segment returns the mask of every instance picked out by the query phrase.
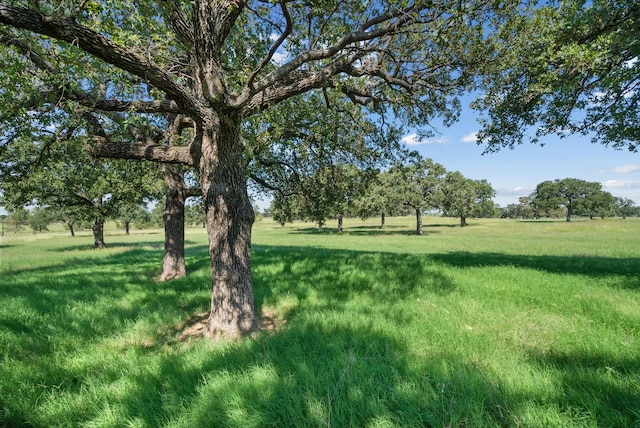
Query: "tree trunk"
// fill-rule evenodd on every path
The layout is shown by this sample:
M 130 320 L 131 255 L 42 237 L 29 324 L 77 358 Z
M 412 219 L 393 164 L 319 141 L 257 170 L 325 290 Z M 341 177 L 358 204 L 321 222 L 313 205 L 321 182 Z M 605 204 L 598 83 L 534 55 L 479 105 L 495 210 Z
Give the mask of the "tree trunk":
M 341 215 L 339 216 L 338 217 L 338 233 L 341 234 L 343 233 L 343 216 Z
M 318 232 L 322 232 L 323 230 L 323 224 L 324 224 L 322 220 L 318 220 L 317 227 Z
M 212 286 L 211 310 L 206 326 L 204 335 L 211 338 L 220 339 L 238 338 L 257 329 L 258 321 L 255 313 L 251 272 L 251 230 L 254 219 L 254 212 L 248 196 L 240 136 L 240 115 L 229 114 L 220 118 L 219 123 L 213 119 L 198 126 L 196 138 L 202 143 L 193 147 L 194 158 L 197 162 L 202 188 L 211 262 Z
M 72 237 L 75 237 L 75 233 L 74 229 L 73 224 L 72 222 L 68 222 L 67 225 L 69 230 Z
M 421 209 L 417 209 L 415 210 L 416 214 L 416 234 L 419 235 L 423 235 L 423 234 L 422 214 Z
M 125 234 L 128 235 L 130 234 L 130 222 L 129 220 L 125 220 L 124 223 L 125 230 Z
M 571 219 L 573 212 L 571 206 L 567 207 L 567 214 L 566 221 L 569 222 L 571 221 Z
M 460 226 L 463 227 L 467 226 L 467 224 L 466 217 L 461 216 L 460 219 Z
M 100 218 L 96 218 L 92 228 L 94 239 L 94 248 L 106 248 L 104 240 L 104 220 Z
M 382 230 L 385 226 L 385 212 L 382 212 L 381 215 L 381 228 Z
M 185 193 L 184 176 L 180 169 L 171 165 L 165 163 L 161 165 L 166 191 L 166 203 L 163 217 L 165 237 L 162 271 L 158 279 L 161 281 L 168 281 L 174 279 L 181 278 L 186 276 L 186 269 L 184 252 L 185 218 L 185 201 L 186 197 Z

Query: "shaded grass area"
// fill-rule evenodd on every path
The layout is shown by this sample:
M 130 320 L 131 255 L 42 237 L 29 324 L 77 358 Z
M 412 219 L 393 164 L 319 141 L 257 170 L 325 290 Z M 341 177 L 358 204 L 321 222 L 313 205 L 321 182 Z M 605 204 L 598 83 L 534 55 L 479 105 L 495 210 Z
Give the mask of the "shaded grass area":
M 229 426 L 240 427 L 287 426 L 635 426 L 640 425 L 640 264 L 632 249 L 591 252 L 587 250 L 565 251 L 549 247 L 522 252 L 523 244 L 501 237 L 500 251 L 486 244 L 483 224 L 464 237 L 458 229 L 440 228 L 437 235 L 411 240 L 394 230 L 390 236 L 359 234 L 310 236 L 295 230 L 258 229 L 252 256 L 257 310 L 273 313 L 285 323 L 277 330 L 237 343 L 225 344 L 179 339 L 179 324 L 208 308 L 210 298 L 207 250 L 203 235 L 190 235 L 187 253 L 189 277 L 166 284 L 154 282 L 162 255 L 161 242 L 148 237 L 117 237 L 106 252 L 89 250 L 72 240 L 3 244 L 0 283 L 0 426 Z

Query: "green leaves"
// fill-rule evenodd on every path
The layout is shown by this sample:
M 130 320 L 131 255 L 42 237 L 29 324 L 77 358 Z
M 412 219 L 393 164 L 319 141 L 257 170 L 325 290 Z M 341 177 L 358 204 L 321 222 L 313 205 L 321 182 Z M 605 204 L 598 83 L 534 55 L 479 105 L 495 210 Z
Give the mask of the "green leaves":
M 637 35 L 640 30 L 640 7 L 633 1 L 614 2 L 603 0 L 585 4 L 575 1 L 564 1 L 556 8 L 546 6 L 510 20 L 497 40 L 498 55 L 485 76 L 483 85 L 486 92 L 476 105 L 479 110 L 485 110 L 484 127 L 479 138 L 489 151 L 520 144 L 525 138 L 537 143 L 541 136 L 552 134 L 580 133 L 592 135 L 593 142 L 636 151 L 640 138 L 640 118 L 638 86 L 640 82 L 640 68 L 636 62 L 640 52 Z M 530 131 L 535 135 L 528 137 Z
M 573 214 L 578 214 L 595 215 L 613 208 L 613 196 L 607 192 L 603 192 L 600 183 L 571 178 L 565 178 L 552 181 L 545 181 L 537 185 L 531 204 L 539 210 L 548 211 L 563 206 L 567 208 L 567 221 L 570 221 Z

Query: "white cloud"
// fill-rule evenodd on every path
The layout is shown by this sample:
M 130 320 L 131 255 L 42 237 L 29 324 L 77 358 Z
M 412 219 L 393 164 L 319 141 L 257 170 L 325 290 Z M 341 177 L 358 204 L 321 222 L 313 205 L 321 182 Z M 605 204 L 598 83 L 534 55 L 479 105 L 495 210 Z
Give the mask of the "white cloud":
M 413 146 L 415 145 L 419 145 L 424 143 L 419 137 L 417 134 L 413 133 L 414 134 L 408 134 L 401 138 L 401 142 L 402 142 L 407 145 Z
M 601 173 L 611 173 L 626 174 L 640 172 L 640 164 L 632 164 L 628 165 L 624 165 L 612 168 L 613 169 L 598 171 Z
M 287 62 L 289 57 L 287 52 L 286 51 L 284 52 L 275 52 L 272 58 L 272 62 L 277 65 L 282 65 Z
M 445 136 L 440 137 L 435 139 L 429 139 L 425 140 L 425 144 L 447 144 L 451 142 L 449 138 Z
M 640 188 L 640 182 L 632 181 L 614 180 L 603 181 L 602 185 L 604 188 L 615 189 L 633 189 Z
M 638 57 L 635 57 L 629 60 L 624 63 L 627 68 L 633 68 L 634 66 L 638 61 Z
M 463 142 L 474 143 L 477 141 L 477 137 L 478 133 L 477 132 L 473 132 L 464 136 L 461 141 Z
M 289 53 L 286 49 L 286 39 L 283 44 L 279 46 L 277 50 L 274 54 L 272 58 L 272 62 L 276 65 L 281 66 L 289 60 Z M 280 38 L 280 34 L 272 33 L 269 37 L 270 41 L 274 43 Z
M 407 145 L 412 146 L 420 145 L 437 144 L 447 144 L 451 142 L 451 141 L 448 137 L 444 136 L 437 138 L 424 138 L 420 137 L 417 133 L 414 133 L 403 136 L 400 141 Z
M 501 188 L 503 189 L 496 189 L 497 193 L 503 196 L 526 196 L 532 193 L 535 189 L 535 187 L 525 186 L 518 186 L 513 188 L 507 189 Z
M 637 165 L 626 165 L 614 168 L 611 172 L 620 173 L 632 173 L 639 172 L 640 170 L 640 165 L 635 164 Z

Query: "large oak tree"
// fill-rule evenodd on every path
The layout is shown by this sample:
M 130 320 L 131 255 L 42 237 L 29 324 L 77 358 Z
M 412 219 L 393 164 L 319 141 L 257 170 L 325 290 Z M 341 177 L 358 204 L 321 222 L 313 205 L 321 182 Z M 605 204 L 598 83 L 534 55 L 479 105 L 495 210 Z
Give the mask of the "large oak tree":
M 514 12 L 517 2 L 494 2 L 485 0 L 391 1 L 364 2 L 355 0 L 316 2 L 289 0 L 232 0 L 159 2 L 146 0 L 134 2 L 66 1 L 60 2 L 0 1 L 0 23 L 3 36 L 27 41 L 32 52 L 54 59 L 67 72 L 65 81 L 46 81 L 56 98 L 98 115 L 106 111 L 123 111 L 133 120 L 151 115 L 177 114 L 189 118 L 193 131 L 188 146 L 173 146 L 143 138 L 138 141 L 122 141 L 119 134 L 96 135 L 94 142 L 99 147 L 111 143 L 120 156 L 193 165 L 197 171 L 203 194 L 211 260 L 212 284 L 211 311 L 206 330 L 209 337 L 235 337 L 257 329 L 251 278 L 251 228 L 255 216 L 247 194 L 242 126 L 247 118 L 283 101 L 310 91 L 323 90 L 343 95 L 372 114 L 393 116 L 413 126 L 425 125 L 437 114 L 449 122 L 457 117 L 457 106 L 451 97 L 470 87 L 478 64 L 490 55 L 486 41 L 499 15 Z M 129 91 L 98 90 L 92 99 L 82 95 L 85 89 L 105 87 L 105 82 L 95 80 L 112 72 L 121 86 L 129 85 Z

